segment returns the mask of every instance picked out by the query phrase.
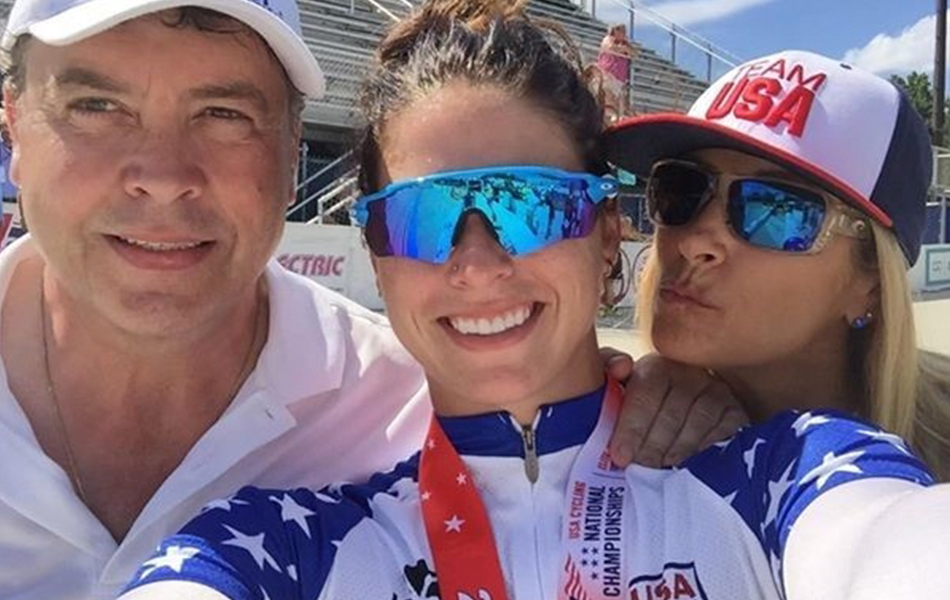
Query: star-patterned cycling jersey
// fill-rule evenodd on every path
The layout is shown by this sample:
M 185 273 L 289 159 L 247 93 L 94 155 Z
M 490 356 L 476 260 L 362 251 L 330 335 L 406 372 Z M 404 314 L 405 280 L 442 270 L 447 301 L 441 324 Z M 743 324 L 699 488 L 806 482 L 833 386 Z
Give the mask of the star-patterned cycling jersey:
M 555 599 L 565 555 L 561 542 L 564 517 L 574 519 L 584 543 L 577 568 L 602 585 L 601 596 L 619 595 L 632 600 L 683 600 L 782 599 L 783 558 L 789 536 L 797 520 L 834 489 L 861 479 L 902 480 L 909 486 L 932 484 L 931 476 L 899 438 L 860 421 L 835 413 L 784 413 L 700 453 L 676 469 L 627 468 L 618 488 L 590 486 L 581 502 L 567 485 L 571 466 L 598 419 L 603 390 L 542 408 L 532 428 L 525 430 L 504 413 L 439 419 L 472 476 L 446 474 L 447 485 L 477 485 L 490 519 L 510 599 Z M 151 586 L 157 591 L 170 580 L 202 584 L 234 599 L 368 599 L 397 600 L 438 597 L 438 582 L 419 507 L 427 493 L 419 494 L 418 455 L 361 485 L 342 484 L 319 491 L 245 488 L 230 499 L 209 506 L 179 534 L 166 540 L 135 575 L 129 589 Z M 467 515 L 459 514 L 445 522 L 446 534 L 464 531 Z M 616 565 L 622 555 L 627 579 L 619 582 Z

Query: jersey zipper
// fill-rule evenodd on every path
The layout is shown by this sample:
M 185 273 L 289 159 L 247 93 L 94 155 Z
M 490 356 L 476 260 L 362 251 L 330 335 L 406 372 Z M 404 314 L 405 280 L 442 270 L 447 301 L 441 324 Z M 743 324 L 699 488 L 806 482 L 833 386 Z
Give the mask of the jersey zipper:
M 539 463 L 536 446 L 536 437 L 535 432 L 532 426 L 522 426 L 522 439 L 524 448 L 525 460 L 524 466 L 526 475 L 529 482 L 533 484 L 537 482 L 539 475 Z
M 532 533 L 530 542 L 534 555 L 535 572 L 536 582 L 535 586 L 536 594 L 530 597 L 543 597 L 545 571 L 541 567 L 541 542 L 538 529 L 538 521 L 537 490 L 535 485 L 538 481 L 540 472 L 536 429 L 542 416 L 539 411 L 531 425 L 522 425 L 512 417 L 511 422 L 516 431 L 520 432 L 522 440 L 524 455 L 524 466 L 526 478 L 529 484 L 528 494 L 531 513 L 530 521 Z M 529 551 L 526 547 L 524 551 Z

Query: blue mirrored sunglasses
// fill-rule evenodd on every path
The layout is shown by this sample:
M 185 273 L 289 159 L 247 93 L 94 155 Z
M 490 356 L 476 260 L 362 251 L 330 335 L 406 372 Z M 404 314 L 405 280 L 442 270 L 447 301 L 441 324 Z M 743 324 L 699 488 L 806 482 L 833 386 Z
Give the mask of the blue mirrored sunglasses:
M 363 228 L 368 245 L 373 255 L 404 257 L 440 264 L 447 260 L 460 235 L 464 217 L 474 211 L 480 213 L 491 227 L 498 242 L 505 251 L 515 256 L 531 253 L 562 240 L 580 238 L 590 234 L 596 224 L 598 203 L 617 195 L 618 185 L 614 178 L 537 166 L 502 166 L 439 173 L 391 183 L 378 192 L 359 198 L 353 209 L 353 219 Z
M 646 192 L 650 216 L 658 225 L 679 226 L 689 224 L 725 186 L 727 223 L 737 236 L 753 246 L 788 253 L 813 254 L 819 252 L 834 233 L 860 238 L 869 238 L 868 224 L 862 214 L 823 192 L 784 181 L 751 176 L 736 176 L 711 173 L 701 166 L 687 161 L 667 160 L 654 164 Z

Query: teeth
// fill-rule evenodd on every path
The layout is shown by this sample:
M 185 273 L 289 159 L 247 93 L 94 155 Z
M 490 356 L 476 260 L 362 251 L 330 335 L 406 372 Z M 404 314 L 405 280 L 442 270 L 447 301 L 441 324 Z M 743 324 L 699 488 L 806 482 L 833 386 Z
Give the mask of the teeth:
M 457 331 L 463 334 L 488 335 L 498 334 L 523 324 L 531 316 L 531 306 L 524 306 L 490 319 L 486 318 L 470 319 L 472 318 L 453 317 L 449 318 L 450 325 Z
M 201 245 L 202 241 L 173 243 L 165 242 L 150 242 L 128 238 L 120 237 L 123 241 L 131 245 L 158 252 L 168 251 L 185 250 L 195 248 Z

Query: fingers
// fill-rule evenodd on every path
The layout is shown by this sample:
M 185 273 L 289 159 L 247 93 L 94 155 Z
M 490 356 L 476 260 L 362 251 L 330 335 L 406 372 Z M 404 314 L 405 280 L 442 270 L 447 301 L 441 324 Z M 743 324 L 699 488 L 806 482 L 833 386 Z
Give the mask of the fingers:
M 671 414 L 665 415 L 664 424 L 656 434 L 650 433 L 655 421 L 666 403 L 670 390 L 670 362 L 654 353 L 640 358 L 634 366 L 633 373 L 626 388 L 624 400 L 611 443 L 610 449 L 612 458 L 617 465 L 625 466 L 634 460 L 641 463 L 644 444 L 652 434 L 662 438 L 666 431 L 671 428 L 679 429 L 680 423 L 672 424 L 676 419 L 675 415 L 676 407 L 670 408 Z M 658 458 L 650 458 L 658 452 L 651 447 L 647 449 L 647 460 L 657 467 L 664 452 L 660 452 Z M 654 440 L 654 446 L 664 443 Z
M 673 362 L 654 353 L 640 358 L 635 364 L 625 392 L 625 398 L 610 447 L 612 458 L 618 466 L 625 466 L 633 461 L 652 468 L 675 465 L 712 444 L 732 436 L 739 428 L 748 423 L 748 418 L 729 388 L 705 370 Z
M 636 365 L 626 387 L 622 406 L 610 445 L 611 456 L 615 464 L 624 467 L 631 463 L 639 450 L 662 403 L 663 398 L 667 392 L 666 377 L 659 373 L 648 375 L 653 367 L 660 371 L 665 368 L 663 364 L 656 364 L 650 356 L 641 358 Z
M 699 446 L 699 450 L 701 451 L 716 443 L 732 437 L 743 427 L 749 424 L 750 420 L 744 410 L 739 405 L 727 407 L 720 422 L 705 435 Z
M 663 459 L 663 466 L 675 466 L 713 444 L 731 437 L 743 426 L 749 423 L 748 417 L 730 389 L 723 382 L 711 377 L 707 385 L 695 399 L 681 429 Z
M 604 347 L 599 350 L 600 356 L 609 375 L 618 381 L 626 384 L 634 370 L 634 360 L 630 355 L 610 347 Z
M 708 385 L 697 397 L 693 398 L 687 414 L 682 421 L 682 426 L 673 439 L 666 448 L 666 452 L 662 459 L 662 466 L 674 466 L 701 450 L 704 442 L 711 431 L 715 430 L 722 422 L 727 406 L 718 396 L 709 393 Z
M 668 465 L 667 456 L 672 450 L 686 457 L 693 454 L 707 431 L 720 420 L 720 414 L 711 414 L 717 409 L 714 402 L 698 402 L 709 381 L 709 376 L 704 371 L 685 368 L 674 363 L 668 363 L 665 369 L 651 372 L 651 376 L 660 376 L 665 379 L 666 393 L 658 400 L 659 406 L 655 407 L 655 415 L 643 440 L 639 450 L 635 452 L 634 460 L 639 464 L 656 468 Z

